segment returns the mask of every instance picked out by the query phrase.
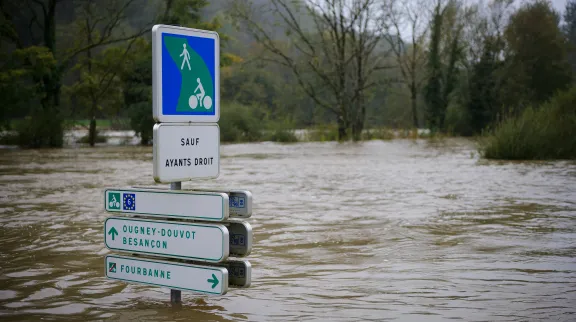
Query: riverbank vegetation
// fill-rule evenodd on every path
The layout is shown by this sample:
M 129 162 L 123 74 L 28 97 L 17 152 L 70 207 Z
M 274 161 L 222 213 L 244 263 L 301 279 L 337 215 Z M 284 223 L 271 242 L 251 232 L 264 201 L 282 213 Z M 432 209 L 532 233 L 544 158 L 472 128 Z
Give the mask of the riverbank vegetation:
M 559 93 L 549 101 L 537 106 L 529 106 L 517 117 L 508 118 L 499 124 L 483 142 L 482 152 L 485 157 L 495 159 L 528 160 L 557 159 L 576 159 L 576 86 L 568 91 Z
M 533 154 L 518 154 L 516 144 L 529 145 L 532 141 L 504 140 L 504 133 L 517 133 L 521 125 L 537 128 L 536 121 L 554 104 L 546 103 L 556 94 L 572 86 L 576 69 L 576 0 L 568 0 L 564 8 L 554 8 L 549 0 L 530 0 L 519 3 L 511 0 L 468 1 L 460 0 L 367 0 L 335 1 L 320 0 L 292 1 L 285 0 L 219 1 L 193 0 L 147 1 L 145 7 L 137 0 L 27 0 L 1 2 L 0 55 L 0 132 L 11 133 L 10 142 L 26 147 L 58 147 L 63 145 L 64 132 L 79 125 L 67 120 L 84 120 L 80 127 L 88 128 L 88 136 L 82 141 L 94 146 L 101 130 L 131 128 L 144 144 L 150 144 L 152 137 L 152 65 L 150 31 L 153 24 L 168 24 L 219 31 L 221 41 L 220 101 L 222 142 L 321 140 L 361 140 L 450 135 L 481 136 L 490 144 L 482 146 L 484 156 L 490 158 L 534 158 Z M 559 156 L 544 149 L 540 152 L 554 158 Z M 305 137 L 295 129 L 305 129 Z M 545 143 L 535 143 L 534 150 Z M 561 121 L 562 116 L 549 121 Z

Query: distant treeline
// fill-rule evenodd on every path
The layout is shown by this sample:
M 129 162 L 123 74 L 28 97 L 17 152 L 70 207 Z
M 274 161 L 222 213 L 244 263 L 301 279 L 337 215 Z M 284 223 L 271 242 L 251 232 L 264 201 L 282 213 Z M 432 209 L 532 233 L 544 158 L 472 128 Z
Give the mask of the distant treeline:
M 93 145 L 97 138 L 97 119 L 127 119 L 144 144 L 150 144 L 153 123 L 151 109 L 151 60 L 150 33 L 152 25 L 160 23 L 219 31 L 221 37 L 221 97 L 227 110 L 221 112 L 228 141 L 258 139 L 256 133 L 276 133 L 282 137 L 288 129 L 334 126 L 337 140 L 363 140 L 366 128 L 427 128 L 434 132 L 467 135 L 489 133 L 507 120 L 520 117 L 529 106 L 546 108 L 546 102 L 558 92 L 567 90 L 573 85 L 576 68 L 576 0 L 568 0 L 562 18 L 546 0 L 531 0 L 517 4 L 510 0 L 495 0 L 479 3 L 461 0 L 364 0 L 336 1 L 318 0 L 296 1 L 288 0 L 216 1 L 194 0 L 25 0 L 0 2 L 2 18 L 0 32 L 0 94 L 4 102 L 0 106 L 0 130 L 11 130 L 17 143 L 26 147 L 62 146 L 63 132 L 70 120 L 90 118 L 88 142 Z

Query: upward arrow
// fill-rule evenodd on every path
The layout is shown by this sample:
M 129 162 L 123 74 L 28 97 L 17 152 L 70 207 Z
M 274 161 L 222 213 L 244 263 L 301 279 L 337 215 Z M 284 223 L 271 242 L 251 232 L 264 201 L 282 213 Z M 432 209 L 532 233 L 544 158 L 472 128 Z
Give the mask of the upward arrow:
M 210 288 L 214 289 L 219 283 L 219 281 L 215 275 L 216 274 L 212 274 L 212 279 L 208 279 L 207 282 L 212 283 L 212 287 Z
M 113 227 L 109 230 L 108 235 L 111 235 L 112 237 L 113 242 L 115 240 L 115 236 L 119 234 L 118 233 L 117 230 Z

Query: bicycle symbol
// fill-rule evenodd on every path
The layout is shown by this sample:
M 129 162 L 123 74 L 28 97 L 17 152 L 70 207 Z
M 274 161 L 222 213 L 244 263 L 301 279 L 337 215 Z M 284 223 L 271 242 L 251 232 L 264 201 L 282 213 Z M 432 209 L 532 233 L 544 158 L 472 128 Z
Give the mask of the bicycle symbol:
M 200 78 L 197 78 L 198 85 L 195 90 L 193 96 L 192 94 L 189 98 L 189 102 L 188 102 L 191 109 L 195 109 L 199 106 L 198 105 L 202 106 L 206 109 L 210 109 L 212 106 L 212 98 L 209 96 L 205 95 L 205 92 L 202 84 L 200 80 Z M 199 93 L 195 93 L 198 92 L 199 90 Z
M 110 208 L 119 208 L 120 206 L 119 200 L 118 202 L 113 194 L 112 196 L 112 200 L 109 203 Z

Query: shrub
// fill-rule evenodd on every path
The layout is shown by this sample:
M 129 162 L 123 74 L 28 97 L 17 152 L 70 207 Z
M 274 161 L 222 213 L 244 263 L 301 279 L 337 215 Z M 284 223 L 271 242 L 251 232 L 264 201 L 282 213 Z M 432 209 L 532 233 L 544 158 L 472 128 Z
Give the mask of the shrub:
M 48 110 L 39 110 L 33 112 L 32 115 L 25 118 L 16 124 L 15 129 L 18 134 L 18 144 L 23 147 L 31 148 L 50 147 L 63 147 L 64 140 L 63 142 L 64 131 L 63 121 L 58 114 Z
M 395 135 L 392 131 L 385 128 L 380 128 L 376 129 L 368 129 L 362 132 L 362 139 L 365 140 L 391 140 L 395 138 Z
M 309 141 L 322 141 L 320 142 L 329 141 L 338 141 L 338 127 L 334 124 L 326 124 L 322 125 L 318 125 L 315 127 L 308 130 L 305 138 Z
M 154 123 L 153 116 L 151 112 L 150 102 L 143 101 L 145 102 L 141 102 L 133 104 L 129 107 L 130 123 L 130 128 L 135 131 L 135 134 L 139 136 L 142 145 L 146 145 L 150 144 L 153 138 L 153 129 Z
M 105 136 L 97 135 L 96 136 L 95 143 L 105 143 L 107 142 L 107 138 Z M 89 143 L 89 135 L 86 135 L 75 141 L 78 143 L 90 144 Z
M 271 131 L 271 133 L 267 136 L 266 141 L 270 141 L 286 143 L 291 143 L 298 142 L 298 139 L 292 130 L 284 129 L 278 129 Z
M 223 142 L 250 142 L 259 141 L 262 137 L 262 132 L 265 127 L 261 118 L 257 117 L 255 109 L 236 103 L 229 103 L 222 107 L 219 124 L 220 128 L 220 140 Z
M 480 149 L 481 154 L 486 158 L 493 159 L 527 160 L 560 159 L 576 159 L 576 86 L 567 91 L 560 92 L 549 101 L 538 107 L 527 107 L 519 116 L 509 118 L 500 123 L 496 128 L 483 139 Z

